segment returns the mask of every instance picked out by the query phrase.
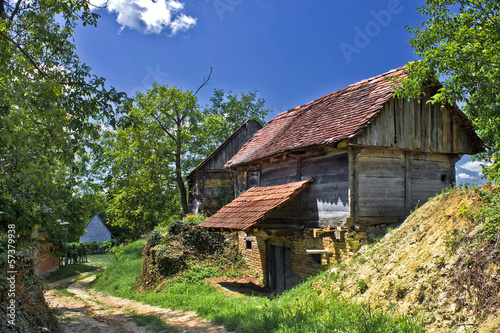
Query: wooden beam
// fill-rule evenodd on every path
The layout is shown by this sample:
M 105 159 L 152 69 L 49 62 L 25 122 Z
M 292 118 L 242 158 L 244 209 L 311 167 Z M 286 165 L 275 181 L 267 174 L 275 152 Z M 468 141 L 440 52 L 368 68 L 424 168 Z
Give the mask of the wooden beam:
M 266 224 L 265 223 L 257 225 L 261 228 L 270 229 L 291 229 L 302 230 L 304 229 L 304 225 L 300 225 L 282 224 Z
M 443 145 L 442 152 L 447 153 L 451 151 L 449 147 L 449 123 L 448 110 L 445 106 L 442 109 L 442 122 L 443 126 L 442 131 L 443 129 L 443 136 L 442 134 L 443 140 Z
M 411 210 L 411 195 L 412 191 L 411 186 L 411 152 L 406 150 L 405 155 L 405 215 L 409 215 L 409 214 Z
M 303 236 L 303 230 L 301 229 L 290 230 L 288 229 L 259 229 L 255 232 L 255 227 L 252 231 L 248 232 L 248 236 L 253 236 L 265 239 L 275 237 L 299 236 Z

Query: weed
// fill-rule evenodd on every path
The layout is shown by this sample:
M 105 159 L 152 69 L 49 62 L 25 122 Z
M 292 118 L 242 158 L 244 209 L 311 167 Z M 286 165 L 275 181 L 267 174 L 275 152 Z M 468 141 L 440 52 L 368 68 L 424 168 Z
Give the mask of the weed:
M 366 280 L 363 279 L 358 281 L 357 282 L 358 291 L 362 294 L 369 288 L 367 283 Z
M 445 267 L 446 266 L 446 262 L 445 258 L 441 256 L 437 256 L 435 260 L 435 264 L 438 269 L 441 269 Z
M 400 284 L 396 284 L 395 287 L 395 294 L 397 299 L 403 299 L 406 295 L 408 291 L 408 289 L 407 287 Z
M 413 215 L 418 209 L 420 205 L 420 200 L 419 200 L 416 205 L 410 212 L 409 216 Z
M 68 291 L 67 288 L 63 288 L 63 289 L 58 290 L 59 294 L 64 295 L 62 296 L 67 296 L 71 297 L 76 295 L 75 294 L 71 292 Z
M 365 256 L 361 255 L 357 257 L 356 258 L 356 262 L 361 265 L 365 264 L 367 262 L 367 258 Z
M 389 288 L 386 292 L 386 296 L 391 295 L 389 294 L 394 293 L 395 298 L 398 300 L 403 299 L 406 295 L 408 291 L 407 287 L 402 285 L 402 283 L 393 279 L 392 278 L 389 282 Z

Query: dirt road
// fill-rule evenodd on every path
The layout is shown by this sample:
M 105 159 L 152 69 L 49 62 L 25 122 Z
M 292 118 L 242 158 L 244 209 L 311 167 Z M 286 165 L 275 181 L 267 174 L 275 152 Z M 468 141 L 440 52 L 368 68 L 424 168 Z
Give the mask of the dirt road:
M 96 275 L 91 275 L 81 280 L 72 282 L 63 280 L 51 285 L 49 290 L 46 294 L 46 298 L 59 319 L 61 332 L 80 332 L 84 333 L 105 332 L 124 332 L 211 332 L 218 333 L 227 332 L 224 328 L 200 318 L 194 312 L 169 310 L 122 298 L 102 295 L 87 287 L 95 279 Z

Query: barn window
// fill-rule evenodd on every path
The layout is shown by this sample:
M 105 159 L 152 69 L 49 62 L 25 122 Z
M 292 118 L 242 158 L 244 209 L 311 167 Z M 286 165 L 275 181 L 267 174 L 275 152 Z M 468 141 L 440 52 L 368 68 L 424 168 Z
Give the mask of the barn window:
M 446 182 L 447 178 L 447 175 L 445 174 L 441 174 L 441 180 L 442 182 Z
M 246 239 L 248 240 L 245 240 L 245 244 L 247 252 L 248 251 L 252 251 L 252 241 L 250 239 Z
M 322 264 L 322 255 L 320 254 L 311 254 L 310 257 L 311 261 L 311 265 L 314 266 L 321 266 Z

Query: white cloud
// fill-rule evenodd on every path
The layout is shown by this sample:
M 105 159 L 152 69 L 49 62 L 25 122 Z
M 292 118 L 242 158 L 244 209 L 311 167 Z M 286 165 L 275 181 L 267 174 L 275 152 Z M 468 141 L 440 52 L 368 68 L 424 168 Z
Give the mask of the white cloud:
M 477 181 L 477 178 L 475 177 L 473 177 L 465 173 L 458 173 L 456 177 L 458 183 L 466 181 L 468 181 L 472 180 Z
M 479 161 L 470 161 L 460 165 L 456 165 L 460 168 L 467 170 L 471 172 L 476 172 L 480 175 L 482 175 L 482 164 L 489 165 L 491 164 Z
M 96 3 L 97 6 L 105 6 L 107 2 L 107 11 L 117 13 L 117 21 L 121 26 L 121 31 L 126 27 L 138 30 L 145 33 L 158 33 L 170 29 L 173 35 L 180 31 L 185 31 L 196 25 L 196 18 L 188 16 L 184 13 L 184 4 L 176 0 L 113 0 L 105 1 L 101 0 L 100 3 Z

